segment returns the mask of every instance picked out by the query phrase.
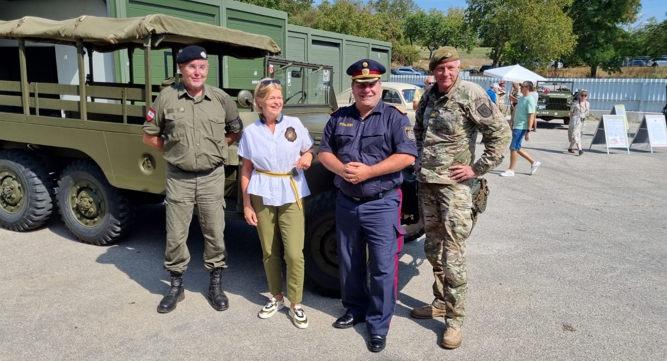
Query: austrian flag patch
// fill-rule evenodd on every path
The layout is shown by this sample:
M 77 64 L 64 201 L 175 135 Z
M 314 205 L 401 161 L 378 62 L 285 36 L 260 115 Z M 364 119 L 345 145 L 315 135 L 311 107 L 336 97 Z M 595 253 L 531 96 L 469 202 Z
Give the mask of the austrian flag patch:
M 152 121 L 154 119 L 155 115 L 156 114 L 154 109 L 153 108 L 149 108 L 146 118 L 148 122 Z

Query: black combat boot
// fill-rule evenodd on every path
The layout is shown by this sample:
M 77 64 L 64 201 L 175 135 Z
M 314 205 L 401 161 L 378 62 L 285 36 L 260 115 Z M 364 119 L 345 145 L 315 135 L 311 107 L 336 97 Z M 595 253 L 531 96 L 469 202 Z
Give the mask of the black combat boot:
M 211 305 L 215 310 L 222 311 L 226 310 L 228 307 L 228 299 L 224 292 L 222 288 L 221 281 L 222 268 L 217 268 L 212 271 L 210 275 L 209 300 Z
M 157 313 L 168 313 L 172 311 L 176 308 L 178 302 L 182 301 L 184 298 L 184 290 L 182 280 L 182 274 L 170 272 L 171 276 L 171 286 L 169 292 L 163 298 L 159 304 L 157 308 Z

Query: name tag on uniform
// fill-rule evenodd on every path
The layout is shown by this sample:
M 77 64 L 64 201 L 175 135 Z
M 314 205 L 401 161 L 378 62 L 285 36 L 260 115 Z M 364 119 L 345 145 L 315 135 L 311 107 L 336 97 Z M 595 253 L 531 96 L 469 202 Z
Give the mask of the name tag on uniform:
M 185 111 L 185 109 L 183 108 L 169 108 L 165 110 L 166 115 L 167 114 L 176 113 L 184 113 Z
M 345 127 L 352 127 L 355 125 L 352 123 L 348 123 L 340 122 L 339 125 Z

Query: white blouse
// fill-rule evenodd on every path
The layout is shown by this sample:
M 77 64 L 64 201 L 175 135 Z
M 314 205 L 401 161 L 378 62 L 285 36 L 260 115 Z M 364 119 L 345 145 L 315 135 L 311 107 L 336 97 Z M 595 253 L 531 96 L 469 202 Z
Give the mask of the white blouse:
M 282 115 L 276 126 L 273 135 L 268 127 L 260 119 L 245 128 L 239 144 L 238 153 L 242 158 L 250 160 L 256 168 L 266 171 L 288 173 L 294 168 L 294 163 L 301 157 L 301 153 L 310 149 L 314 143 L 306 127 L 304 127 L 299 118 Z M 263 204 L 269 206 L 279 206 L 297 201 L 289 177 L 276 177 L 259 173 L 253 169 L 247 192 L 259 196 L 263 197 Z M 304 175 L 303 169 L 299 169 L 295 181 L 300 197 L 304 198 L 310 194 Z

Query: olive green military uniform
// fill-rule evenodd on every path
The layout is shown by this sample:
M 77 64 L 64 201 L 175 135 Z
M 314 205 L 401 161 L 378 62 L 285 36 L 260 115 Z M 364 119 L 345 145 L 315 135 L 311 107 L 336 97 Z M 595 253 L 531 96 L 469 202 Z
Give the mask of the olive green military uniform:
M 417 141 L 420 169 L 418 173 L 420 210 L 426 234 L 425 255 L 433 267 L 435 282 L 433 286 L 434 301 L 432 305 L 444 311 L 448 327 L 460 328 L 463 321 L 467 287 L 465 248 L 465 242 L 473 227 L 471 187 L 473 180 L 458 183 L 449 178 L 449 167 L 456 165 L 470 165 L 478 176 L 483 175 L 501 163 L 510 143 L 511 131 L 499 110 L 491 101 L 484 89 L 474 83 L 462 80 L 459 76 L 447 94 L 438 93 L 438 85 L 430 87 L 421 98 L 416 114 L 414 130 Z M 479 130 L 482 134 L 485 150 L 480 159 L 474 163 L 475 143 Z
M 182 83 L 162 90 L 150 111 L 142 129 L 149 134 L 164 137 L 164 157 L 167 163 L 166 182 L 166 212 L 167 242 L 165 256 L 165 267 L 170 271 L 181 274 L 186 270 L 190 257 L 186 243 L 195 203 L 198 207 L 200 224 L 205 241 L 204 261 L 207 272 L 217 268 L 226 268 L 226 250 L 223 236 L 224 226 L 224 186 L 225 178 L 224 165 L 227 160 L 228 145 L 225 134 L 238 133 L 243 129 L 235 103 L 226 93 L 219 89 L 206 85 L 202 95 L 196 99 L 187 94 Z

